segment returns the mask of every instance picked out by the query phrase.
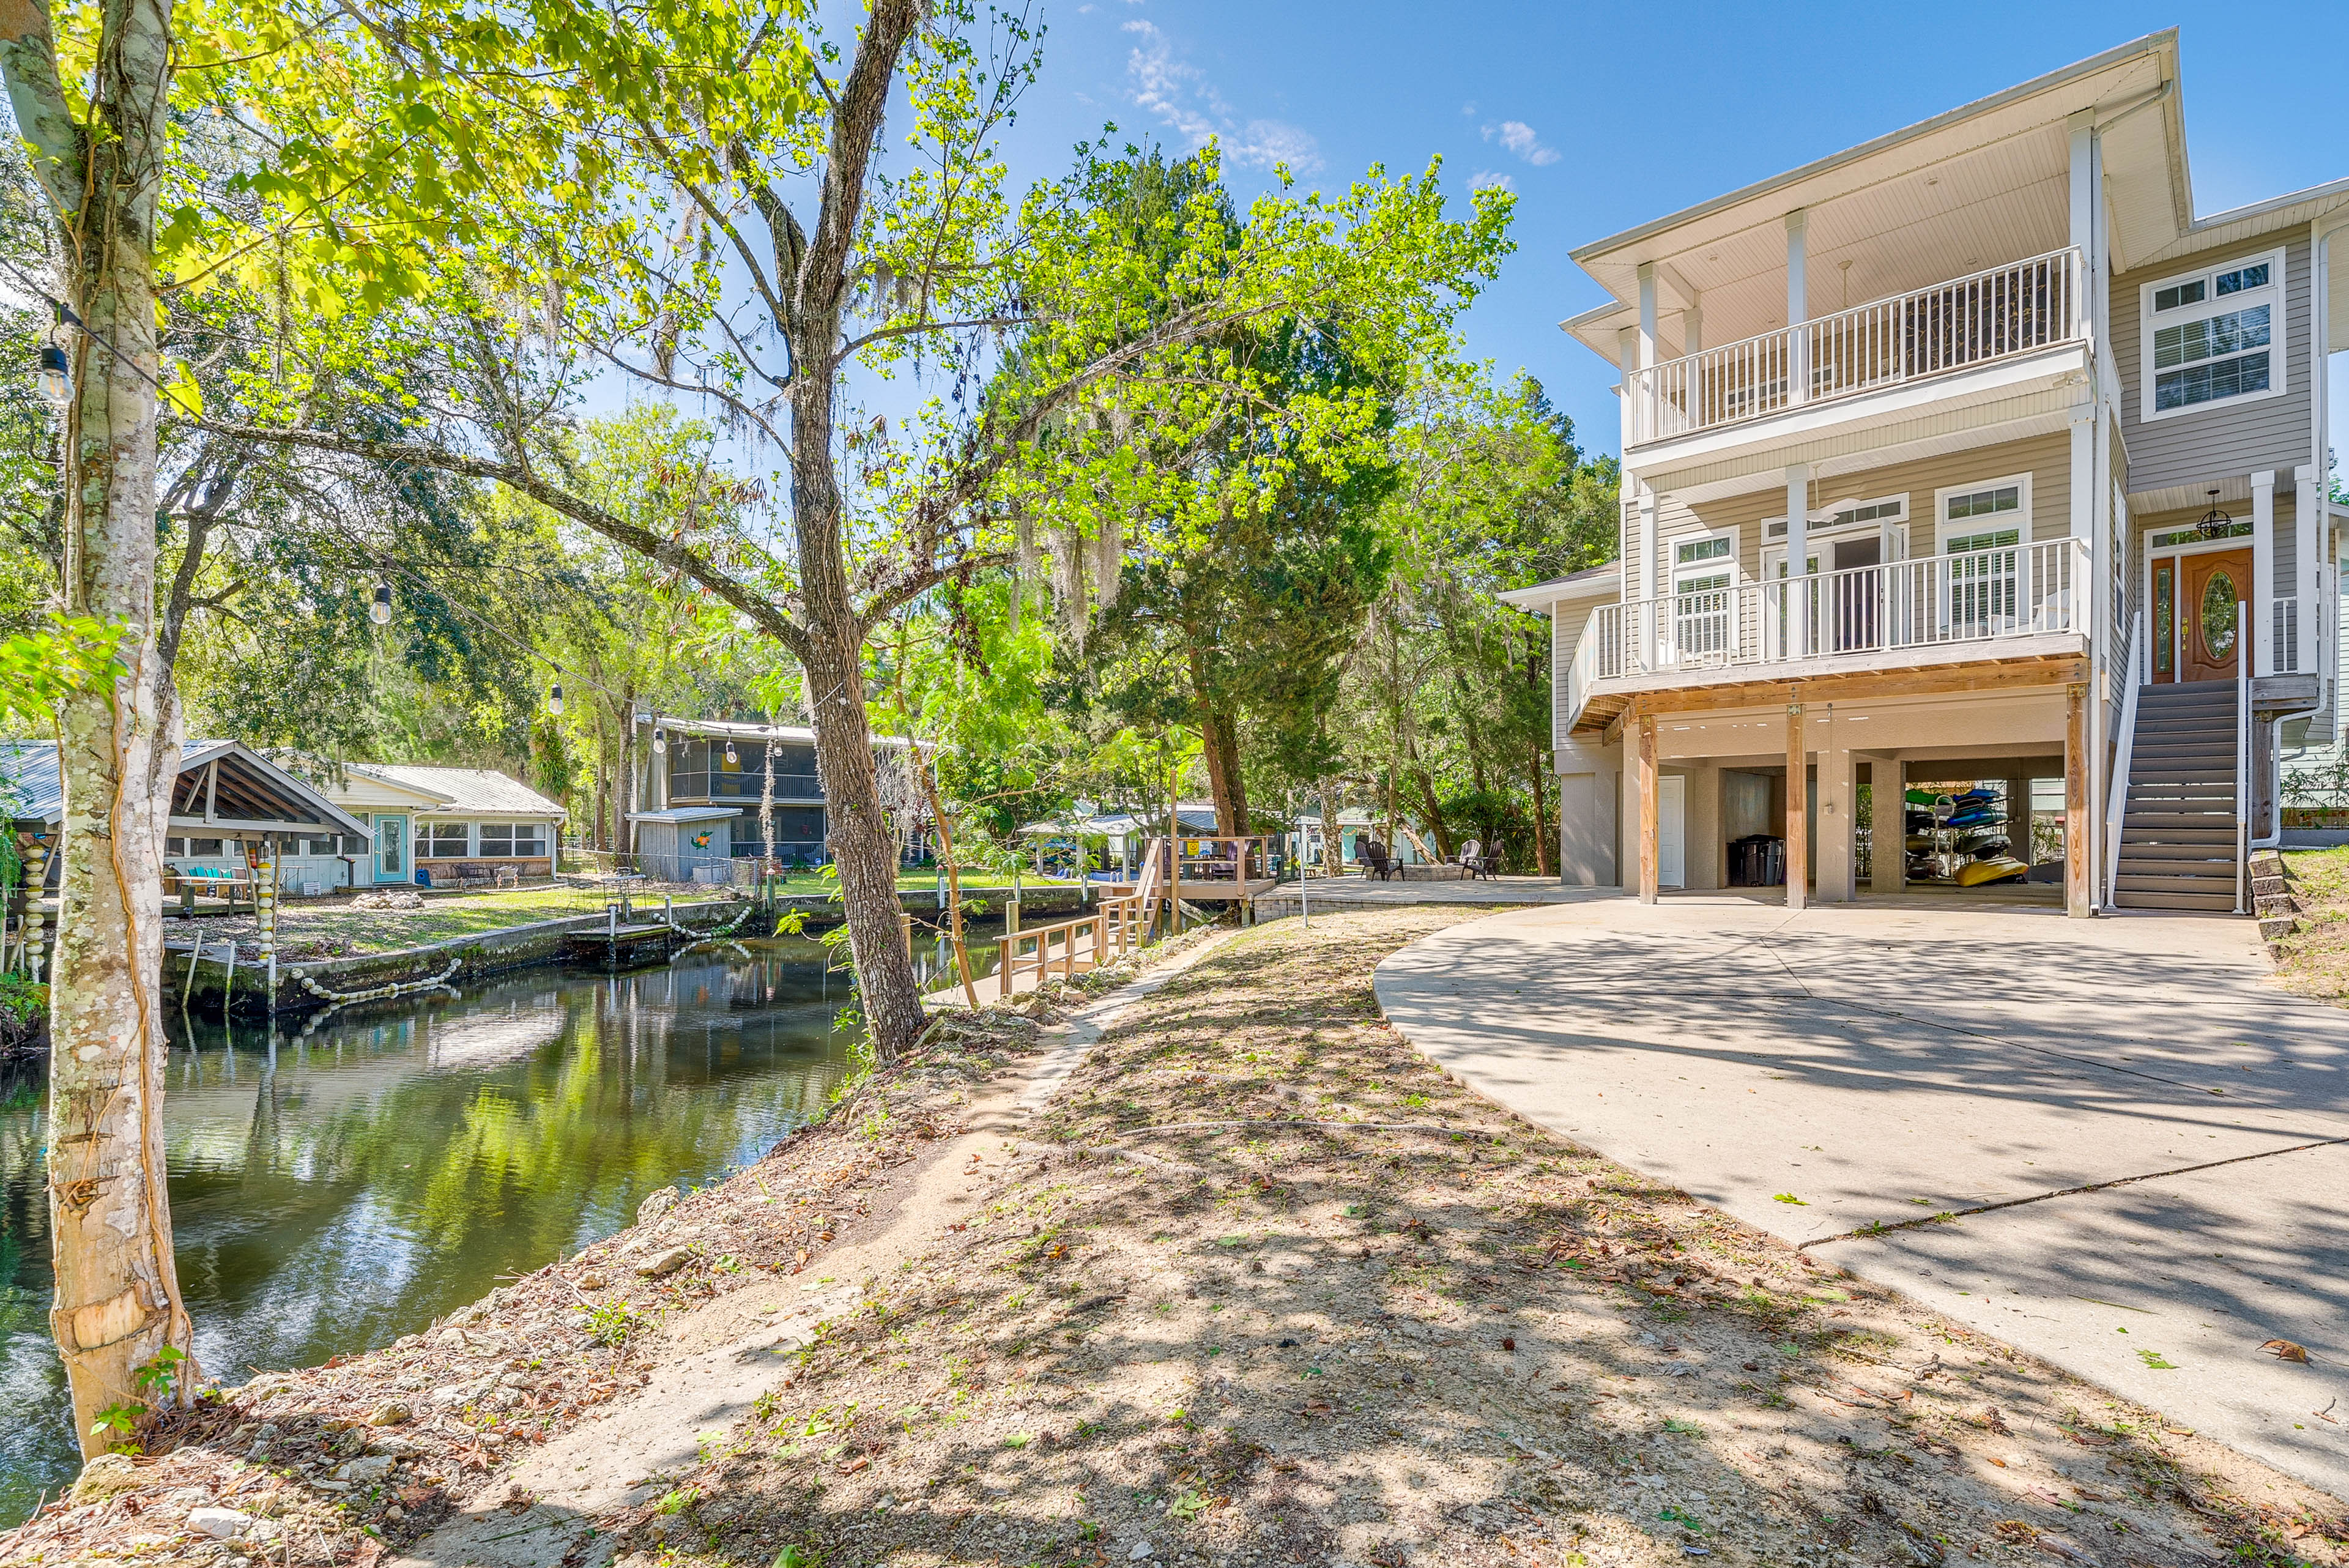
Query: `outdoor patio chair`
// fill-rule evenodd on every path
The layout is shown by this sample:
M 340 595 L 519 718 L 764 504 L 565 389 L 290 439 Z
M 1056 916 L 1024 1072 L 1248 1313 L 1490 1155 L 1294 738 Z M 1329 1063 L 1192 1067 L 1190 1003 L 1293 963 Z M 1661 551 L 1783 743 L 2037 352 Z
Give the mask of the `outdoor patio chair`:
M 1366 876 L 1386 880 L 1392 878 L 1400 868 L 1392 858 L 1386 845 L 1375 838 L 1365 838 L 1361 844 L 1360 852 L 1366 869 Z
M 1472 839 L 1463 844 L 1456 862 L 1469 872 L 1472 878 L 1497 879 L 1498 857 L 1484 854 L 1481 841 Z

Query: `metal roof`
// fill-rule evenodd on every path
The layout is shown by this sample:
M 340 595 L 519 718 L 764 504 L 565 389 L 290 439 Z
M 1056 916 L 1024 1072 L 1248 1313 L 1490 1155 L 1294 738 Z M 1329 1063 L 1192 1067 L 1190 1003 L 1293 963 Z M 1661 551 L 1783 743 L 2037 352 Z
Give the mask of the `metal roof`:
M 420 807 L 412 814 L 420 816 L 477 815 L 483 815 L 562 818 L 567 815 L 565 807 L 496 770 L 423 765 L 345 763 L 347 772 L 444 798 L 448 804 Z
M 54 822 L 61 821 L 62 794 L 56 742 L 34 740 L 0 740 L 0 798 L 6 799 L 8 815 L 16 820 Z
M 714 821 L 731 818 L 743 815 L 743 808 L 732 806 L 688 806 L 657 811 L 627 814 L 627 820 L 633 823 L 682 825 Z

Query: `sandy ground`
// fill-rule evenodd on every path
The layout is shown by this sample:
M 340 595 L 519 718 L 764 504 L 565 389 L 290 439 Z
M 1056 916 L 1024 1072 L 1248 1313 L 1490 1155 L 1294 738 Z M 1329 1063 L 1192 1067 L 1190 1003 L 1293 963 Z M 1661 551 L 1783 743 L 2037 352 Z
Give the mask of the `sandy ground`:
M 265 1377 L 157 1434 L 110 1501 L 56 1507 L 0 1543 L 0 1562 L 496 1563 L 825 1564 L 1064 1563 L 1873 1564 L 1978 1560 L 2151 1564 L 2342 1563 L 2349 1525 L 2323 1496 L 1878 1289 L 1828 1272 L 1769 1238 L 1516 1120 L 1443 1078 L 1376 1016 L 1370 971 L 1396 946 L 1477 911 L 1421 908 L 1291 920 L 1226 937 L 1105 1027 L 958 1038 L 872 1082 L 822 1128 L 583 1255 L 516 1282 L 447 1326 L 336 1368 Z M 190 1530 L 191 1509 L 233 1509 L 225 1542 Z M 1081 1058 L 1049 1101 L 1028 1085 Z

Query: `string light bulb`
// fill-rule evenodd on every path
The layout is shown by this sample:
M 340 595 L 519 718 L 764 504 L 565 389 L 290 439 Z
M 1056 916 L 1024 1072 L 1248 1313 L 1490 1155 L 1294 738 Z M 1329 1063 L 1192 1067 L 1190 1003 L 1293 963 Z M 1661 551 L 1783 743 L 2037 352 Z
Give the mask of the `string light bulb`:
M 564 699 L 560 680 L 551 682 L 547 701 L 547 710 L 551 714 L 560 716 L 564 711 Z
M 38 353 L 36 378 L 37 390 L 42 399 L 53 407 L 63 410 L 70 400 L 71 389 L 69 363 L 62 348 L 52 343 L 42 347 Z
M 652 749 L 656 753 L 664 753 L 667 749 L 667 739 L 665 728 L 657 723 L 653 727 L 651 742 Z
M 392 594 L 388 583 L 378 582 L 375 588 L 369 612 L 371 619 L 378 626 L 388 625 L 392 618 Z
M 724 753 L 724 761 L 729 767 L 739 767 L 739 758 L 733 740 L 729 739 Z

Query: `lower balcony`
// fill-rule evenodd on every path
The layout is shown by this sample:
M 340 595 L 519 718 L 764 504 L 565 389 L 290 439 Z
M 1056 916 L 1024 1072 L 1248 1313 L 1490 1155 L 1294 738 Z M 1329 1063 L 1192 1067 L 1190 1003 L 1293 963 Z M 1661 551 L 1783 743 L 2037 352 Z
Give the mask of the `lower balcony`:
M 2086 542 L 2069 539 L 1926 557 L 1795 578 L 1688 588 L 1666 597 L 1601 606 L 1588 622 L 1566 676 L 1564 734 L 1601 726 L 1634 695 L 1653 691 L 1916 668 L 1980 659 L 2080 651 L 2088 629 L 2093 598 Z

